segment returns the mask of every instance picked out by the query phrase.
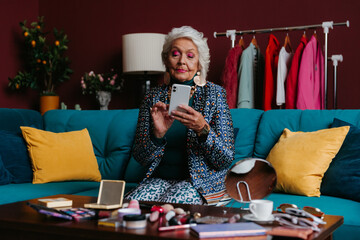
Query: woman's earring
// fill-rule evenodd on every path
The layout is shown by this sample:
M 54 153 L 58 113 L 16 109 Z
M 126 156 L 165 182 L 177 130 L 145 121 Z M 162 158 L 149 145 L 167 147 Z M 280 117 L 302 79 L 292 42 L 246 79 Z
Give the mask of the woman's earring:
M 170 83 L 170 76 L 169 72 L 165 72 L 164 77 L 164 84 L 167 85 Z
M 205 85 L 206 84 L 206 80 L 201 77 L 200 75 L 200 71 L 199 70 L 194 78 L 194 82 L 196 85 L 201 87 Z

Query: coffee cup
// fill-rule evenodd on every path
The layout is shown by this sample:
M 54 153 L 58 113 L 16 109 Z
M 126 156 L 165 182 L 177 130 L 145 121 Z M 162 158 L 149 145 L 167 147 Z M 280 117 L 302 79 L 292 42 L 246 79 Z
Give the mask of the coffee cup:
M 258 199 L 260 200 L 252 200 L 250 203 L 249 207 L 250 211 L 254 216 L 256 218 L 260 220 L 265 220 L 270 218 L 272 214 L 273 210 L 273 202 L 274 201 Z

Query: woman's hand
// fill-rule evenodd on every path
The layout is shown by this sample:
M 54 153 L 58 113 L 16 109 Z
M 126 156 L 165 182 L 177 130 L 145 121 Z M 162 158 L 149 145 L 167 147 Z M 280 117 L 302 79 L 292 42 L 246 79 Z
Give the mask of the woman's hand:
M 156 138 L 163 138 L 166 133 L 171 126 L 174 120 L 174 118 L 168 115 L 168 105 L 162 102 L 156 102 L 158 103 L 154 104 L 150 110 L 150 113 L 153 120 L 153 133 Z
M 175 119 L 179 121 L 188 128 L 193 130 L 197 133 L 201 132 L 201 131 L 207 123 L 204 118 L 202 114 L 198 112 L 191 107 L 182 104 L 177 107 L 186 111 L 185 112 L 179 111 L 176 110 L 172 111 L 171 116 Z

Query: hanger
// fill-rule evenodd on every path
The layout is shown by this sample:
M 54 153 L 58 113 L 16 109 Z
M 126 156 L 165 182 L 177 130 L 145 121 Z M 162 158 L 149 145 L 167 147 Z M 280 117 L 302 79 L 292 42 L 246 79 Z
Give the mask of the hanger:
M 285 38 L 284 47 L 288 52 L 292 52 L 292 49 L 290 39 L 288 33 L 287 33 Z
M 317 39 L 317 34 L 315 29 L 314 32 L 313 36 Z
M 245 49 L 245 43 L 242 35 L 241 37 L 238 44 L 242 49 Z
M 251 42 L 257 49 L 258 47 L 257 41 L 254 34 Z
M 306 32 L 305 30 L 302 36 L 302 37 L 306 38 Z

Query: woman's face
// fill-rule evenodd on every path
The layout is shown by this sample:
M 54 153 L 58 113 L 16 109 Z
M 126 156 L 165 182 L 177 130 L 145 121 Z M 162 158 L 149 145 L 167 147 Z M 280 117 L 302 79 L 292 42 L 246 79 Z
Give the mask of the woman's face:
M 191 80 L 199 69 L 199 55 L 198 50 L 196 46 L 193 41 L 187 38 L 180 38 L 173 41 L 170 51 L 168 55 L 167 67 L 171 76 L 175 79 L 181 82 Z

